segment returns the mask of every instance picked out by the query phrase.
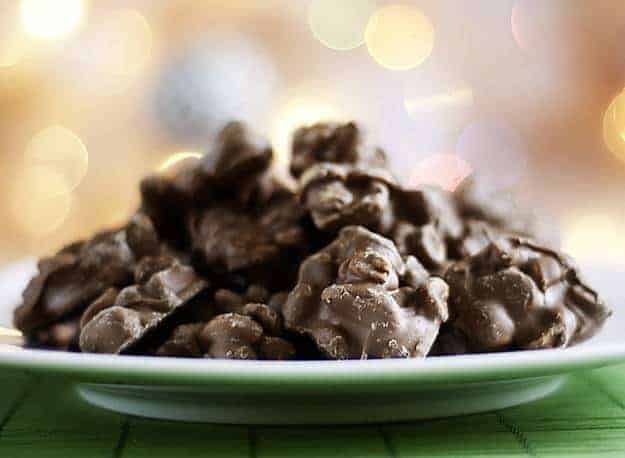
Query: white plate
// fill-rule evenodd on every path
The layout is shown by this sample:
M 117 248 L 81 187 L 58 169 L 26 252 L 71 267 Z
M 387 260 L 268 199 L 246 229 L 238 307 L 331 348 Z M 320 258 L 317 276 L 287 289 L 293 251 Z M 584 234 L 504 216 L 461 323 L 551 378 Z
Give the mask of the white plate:
M 557 389 L 569 372 L 625 362 L 625 319 L 620 308 L 624 298 L 621 288 L 624 272 L 611 268 L 585 269 L 586 276 L 614 308 L 614 315 L 599 336 L 582 345 L 564 350 L 546 350 L 405 360 L 264 362 L 96 355 L 22 349 L 12 345 L 0 345 L 0 367 L 64 376 L 77 383 L 79 392 L 87 401 L 102 407 L 130 414 L 159 418 L 230 423 L 298 424 L 311 423 L 354 423 L 409 420 L 479 412 L 507 407 L 540 398 Z M 10 325 L 12 309 L 19 300 L 20 292 L 33 271 L 32 260 L 12 265 L 0 272 L 0 325 Z

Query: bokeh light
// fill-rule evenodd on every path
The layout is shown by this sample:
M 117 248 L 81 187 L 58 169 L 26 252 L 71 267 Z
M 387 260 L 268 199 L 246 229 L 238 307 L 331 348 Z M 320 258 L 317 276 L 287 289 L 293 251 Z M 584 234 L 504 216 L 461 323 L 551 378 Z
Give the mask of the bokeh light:
M 607 263 L 625 265 L 625 239 L 623 235 L 625 231 L 625 223 L 623 218 L 617 218 L 613 213 L 601 212 L 591 212 L 584 214 L 572 214 L 563 221 L 562 240 L 562 248 L 564 252 L 582 261 Z
M 448 191 L 453 192 L 462 182 L 466 178 L 471 175 L 472 169 L 470 164 L 455 154 L 436 154 L 419 161 L 411 172 L 408 183 L 409 187 L 416 189 L 424 185 L 436 185 Z
M 62 174 L 58 173 L 55 169 L 44 165 L 37 165 L 26 167 L 15 173 L 9 197 L 10 211 L 12 215 L 12 220 L 27 236 L 39 237 L 52 233 L 65 221 L 71 208 L 72 199 L 71 190 Z
M 404 109 L 410 118 L 422 125 L 434 126 L 444 131 L 456 131 L 465 125 L 470 120 L 474 103 L 474 96 L 473 89 L 463 81 L 457 78 L 439 71 L 420 72 L 419 76 L 415 76 L 408 79 L 404 87 Z
M 0 68 L 5 67 L 10 67 L 16 65 L 22 58 L 26 48 L 27 42 L 26 38 L 23 34 L 19 22 L 19 11 L 18 4 L 13 2 L 4 2 L 0 6 Z
M 510 126 L 501 120 L 493 119 L 482 119 L 471 124 L 465 128 L 458 140 L 456 147 L 456 154 L 469 163 L 477 176 L 483 181 L 485 187 L 494 190 L 507 189 L 517 184 L 526 172 L 527 162 L 525 147 L 518 132 Z
M 59 176 L 63 177 L 64 185 L 51 187 L 48 195 L 52 197 L 57 196 L 56 192 L 70 192 L 80 184 L 88 169 L 89 157 L 87 149 L 79 137 L 70 130 L 61 126 L 51 126 L 37 133 L 28 144 L 24 153 L 24 163 L 28 166 L 44 166 Z
M 332 104 L 323 100 L 310 97 L 296 97 L 285 104 L 278 112 L 274 119 L 272 130 L 270 136 L 274 151 L 274 159 L 277 165 L 284 167 L 289 163 L 290 156 L 292 136 L 295 130 L 299 127 L 316 123 L 322 121 L 337 121 L 344 120 L 344 116 L 340 110 Z
M 372 0 L 314 0 L 309 3 L 308 14 L 308 22 L 314 36 L 322 43 L 329 48 L 337 50 L 349 50 L 357 47 L 364 42 L 365 27 L 376 6 L 376 2 Z
M 564 46 L 570 45 L 570 41 L 567 42 L 566 26 L 567 14 L 563 14 L 562 5 L 557 2 L 538 0 L 516 0 L 511 10 L 510 21 L 512 35 L 519 48 L 526 52 L 545 55 L 555 52 L 563 55 Z
M 443 109 L 471 106 L 473 103 L 473 91 L 469 88 L 461 88 L 463 89 L 451 90 L 450 92 L 435 94 L 428 96 L 421 97 L 415 96 L 412 97 L 408 96 L 404 99 L 404 105 L 406 110 L 409 115 L 414 116 L 425 113 L 428 114 Z
M 198 152 L 183 152 L 174 153 L 163 161 L 158 167 L 158 172 L 165 174 L 169 172 L 174 171 L 182 167 L 186 164 L 190 162 L 199 160 L 202 156 L 202 154 Z
M 85 9 L 84 0 L 22 0 L 20 9 L 22 25 L 27 33 L 34 37 L 44 39 L 51 39 L 60 38 L 68 35 L 74 31 L 81 23 L 84 17 Z
M 420 9 L 410 5 L 399 4 L 381 7 L 372 15 L 368 22 L 365 33 L 365 40 L 369 53 L 381 66 L 393 70 L 406 70 L 417 66 L 427 59 L 432 51 L 434 43 L 434 29 L 428 18 L 424 15 Z
M 96 38 L 97 42 L 95 55 L 98 60 L 102 70 L 112 75 L 133 75 L 142 69 L 149 58 L 151 54 L 153 38 L 151 28 L 145 17 L 135 10 L 125 9 L 115 11 L 104 17 L 102 21 L 96 24 L 97 33 Z
M 622 92 L 613 99 L 604 115 L 603 122 L 603 135 L 605 143 L 609 150 L 619 159 L 625 162 L 625 92 Z
M 143 15 L 132 9 L 120 9 L 101 14 L 90 21 L 89 27 L 85 27 L 77 37 L 66 44 L 57 67 L 58 78 L 73 89 L 76 88 L 87 92 L 86 96 L 106 97 L 118 94 L 124 91 L 137 81 L 151 60 L 153 45 L 153 35 L 151 27 Z

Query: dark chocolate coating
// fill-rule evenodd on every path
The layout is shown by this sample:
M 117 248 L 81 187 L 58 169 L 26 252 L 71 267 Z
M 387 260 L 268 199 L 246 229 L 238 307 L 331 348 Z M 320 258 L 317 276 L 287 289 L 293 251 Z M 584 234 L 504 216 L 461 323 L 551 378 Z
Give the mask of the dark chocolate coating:
M 245 125 L 239 122 L 230 122 L 219 133 L 216 140 L 201 160 L 199 167 L 199 179 L 204 181 L 203 185 L 210 184 L 222 187 L 239 184 L 240 180 L 259 175 L 267 169 L 272 159 L 272 149 L 267 141 L 251 132 Z
M 191 215 L 189 225 L 193 250 L 196 256 L 207 269 L 214 272 L 235 272 L 266 269 L 272 266 L 285 270 L 290 263 L 297 262 L 309 249 L 309 231 L 304 224 L 305 213 L 298 203 L 294 196 L 280 196 L 259 209 L 249 210 L 240 207 L 226 206 L 217 206 L 200 211 Z
M 271 234 L 259 229 L 253 217 L 243 211 L 228 207 L 214 207 L 192 216 L 189 224 L 194 251 L 201 255 L 205 264 L 217 270 L 235 271 L 265 263 L 277 257 L 279 253 L 279 249 L 272 239 Z
M 70 317 L 52 324 L 44 328 L 39 329 L 32 335 L 29 344 L 46 348 L 52 348 L 60 350 L 74 351 L 78 351 L 78 338 L 80 329 L 79 324 L 79 319 L 75 317 Z
M 23 303 L 14 311 L 14 321 L 17 328 L 28 334 L 41 329 L 69 316 L 78 316 L 96 298 L 110 287 L 121 287 L 132 283 L 132 273 L 136 262 L 143 256 L 157 253 L 160 249 L 152 224 L 146 216 L 139 214 L 134 216 L 126 227 L 120 230 L 100 233 L 90 241 L 72 245 L 62 250 L 55 256 L 42 259 L 39 263 L 39 273 L 31 281 L 23 293 Z
M 270 199 L 273 195 L 288 189 L 288 185 L 271 171 L 272 151 L 268 143 L 248 130 L 244 125 L 238 122 L 231 122 L 222 129 L 208 151 L 197 163 L 189 164 L 169 176 L 163 175 L 150 176 L 141 181 L 142 208 L 153 220 L 159 234 L 162 238 L 179 246 L 184 246 L 188 241 L 189 236 L 185 222 L 192 211 L 206 209 L 225 201 L 238 206 L 256 206 L 262 201 Z
M 448 268 L 445 278 L 450 287 L 450 324 L 466 337 L 470 350 L 476 352 L 563 347 L 585 340 L 597 332 L 611 313 L 597 294 L 580 280 L 577 269 L 567 257 L 524 238 L 512 236 L 503 236 L 491 242 L 483 249 L 469 258 L 456 262 Z
M 459 239 L 463 233 L 463 221 L 458 213 L 451 193 L 435 186 L 423 186 L 416 190 L 400 189 L 395 190 L 394 198 L 398 220 L 403 220 L 417 226 L 432 224 L 440 234 L 443 239 L 447 241 Z
M 282 308 L 287 329 L 310 336 L 327 356 L 334 359 L 363 358 L 414 357 L 427 355 L 441 325 L 447 318 L 447 285 L 439 278 L 430 277 L 414 258 L 404 261 L 391 241 L 362 227 L 350 226 L 341 230 L 337 239 L 322 250 L 306 259 L 300 267 L 298 282 Z
M 117 295 L 112 306 L 102 308 L 111 303 L 111 297 L 100 297 L 87 311 L 88 315 L 83 322 L 80 338 L 80 347 L 82 351 L 100 353 L 120 353 L 139 345 L 148 332 L 156 332 L 162 321 L 171 316 L 207 288 L 206 282 L 198 277 L 191 267 L 185 266 L 172 259 L 170 264 L 159 271 L 152 274 L 147 281 L 123 288 Z
M 199 334 L 204 327 L 204 323 L 190 323 L 180 325 L 175 328 L 169 338 L 156 350 L 156 356 L 194 357 L 201 357 L 203 353 L 199 341 Z
M 283 332 L 281 319 L 278 313 L 265 305 L 251 303 L 241 307 L 239 313 L 232 312 L 219 314 L 206 322 L 180 325 L 173 331 L 171 335 L 157 350 L 156 355 L 236 359 L 293 359 L 296 353 L 295 347 L 279 335 Z
M 350 122 L 345 124 L 333 123 L 319 123 L 297 129 L 293 137 L 291 165 L 290 169 L 292 174 L 297 177 L 316 164 L 323 162 L 342 164 L 353 164 L 360 163 L 366 166 L 379 167 L 386 167 L 386 155 L 380 148 L 369 148 L 363 145 L 362 133 L 355 123 Z
M 385 169 L 363 168 L 358 166 L 321 163 L 308 169 L 300 178 L 301 198 L 305 207 L 309 212 L 316 227 L 323 231 L 335 233 L 341 228 L 350 225 L 361 225 L 377 232 L 386 233 L 393 227 L 394 219 L 390 186 L 394 186 L 396 182 L 390 173 Z

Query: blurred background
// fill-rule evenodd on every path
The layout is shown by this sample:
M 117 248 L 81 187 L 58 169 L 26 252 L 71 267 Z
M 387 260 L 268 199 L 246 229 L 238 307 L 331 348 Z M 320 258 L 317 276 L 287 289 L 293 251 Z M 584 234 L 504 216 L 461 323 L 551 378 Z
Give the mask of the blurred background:
M 200 153 L 226 119 L 245 119 L 270 139 L 282 164 L 288 157 L 289 136 L 295 126 L 320 120 L 358 120 L 367 131 L 370 141 L 384 146 L 402 180 L 412 186 L 431 181 L 451 190 L 470 174 L 479 175 L 493 192 L 516 192 L 521 200 L 551 214 L 561 230 L 564 249 L 583 260 L 625 265 L 625 92 L 625 53 L 625 3 L 621 0 L 416 0 L 412 1 L 336 0 L 1 0 L 0 13 L 0 264 L 31 254 L 49 253 L 67 242 L 123 221 L 138 206 L 138 182 L 143 175 L 167 168 L 180 159 Z

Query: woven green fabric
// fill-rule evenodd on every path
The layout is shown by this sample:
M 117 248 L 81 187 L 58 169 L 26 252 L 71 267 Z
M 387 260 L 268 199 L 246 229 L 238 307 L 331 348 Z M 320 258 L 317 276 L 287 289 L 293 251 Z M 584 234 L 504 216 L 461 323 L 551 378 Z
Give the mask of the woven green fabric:
M 18 373 L 3 373 L 0 377 L 0 457 L 122 457 L 126 458 L 143 457 L 318 457 L 444 457 L 525 456 L 552 457 L 587 456 L 625 456 L 625 365 L 575 375 L 554 395 L 533 403 L 492 413 L 455 418 L 390 425 L 309 427 L 246 427 L 168 422 L 129 417 L 94 408 L 79 399 L 70 385 L 62 380 L 37 379 Z

